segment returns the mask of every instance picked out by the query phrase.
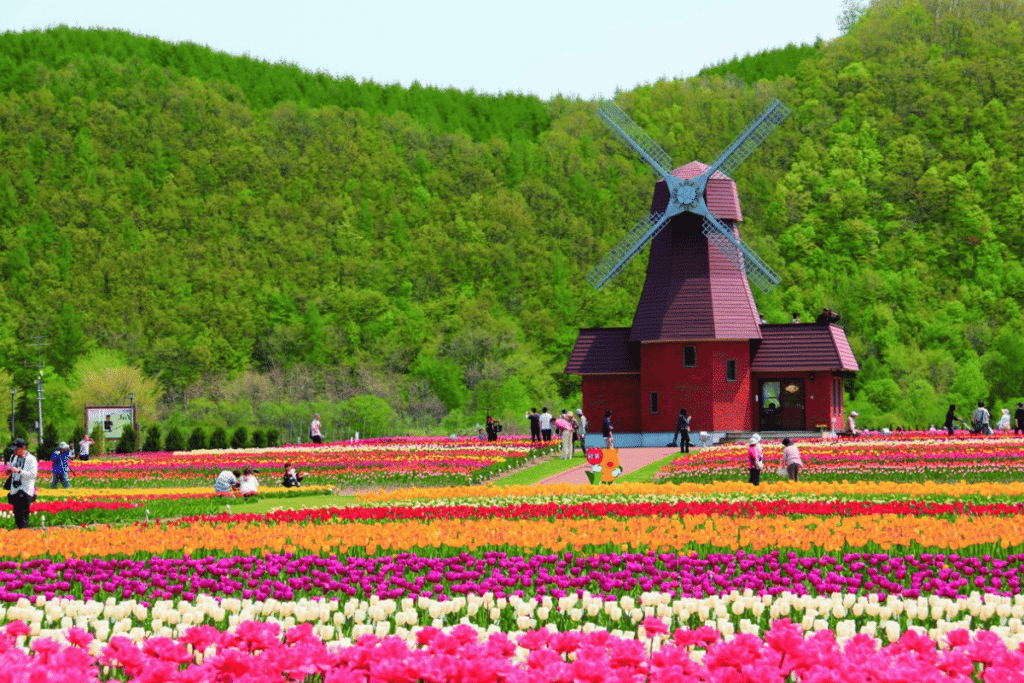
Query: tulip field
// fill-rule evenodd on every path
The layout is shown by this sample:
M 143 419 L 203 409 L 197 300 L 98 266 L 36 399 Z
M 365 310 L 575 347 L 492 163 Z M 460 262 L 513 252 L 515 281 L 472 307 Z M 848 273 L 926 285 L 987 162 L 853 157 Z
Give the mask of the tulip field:
M 481 484 L 488 474 L 529 462 L 541 452 L 520 438 L 498 443 L 400 439 L 269 451 L 142 454 L 80 463 L 70 491 L 42 489 L 30 530 L 0 529 L 0 680 L 269 681 L 946 681 L 1020 681 L 1024 664 L 1024 477 L 1014 477 L 1024 441 L 993 437 L 936 439 L 934 434 L 904 434 L 897 438 L 799 443 L 807 468 L 799 484 L 767 472 L 759 488 L 746 484 L 745 448 L 724 445 L 678 455 L 654 482 L 594 486 Z M 282 459 L 301 462 L 322 495 L 341 489 L 359 489 L 353 505 L 291 510 L 288 491 L 270 485 L 264 494 L 280 507 L 264 512 L 247 511 L 247 502 L 212 497 L 212 478 L 227 465 L 279 472 Z M 96 505 L 101 523 L 60 522 L 74 505 Z M 766 462 L 777 455 L 778 445 L 766 444 Z M 174 511 L 138 518 L 139 509 Z
M 799 444 L 803 460 L 816 480 L 887 479 L 902 481 L 1016 481 L 1024 479 L 1024 440 L 1010 435 L 973 436 L 966 431 L 947 438 L 944 432 L 904 432 L 866 440 L 857 439 L 824 440 Z M 659 475 L 662 481 L 710 481 L 747 467 L 747 452 L 744 444 L 703 449 L 690 459 L 676 461 Z M 766 467 L 772 471 L 779 463 L 780 447 L 765 450 Z

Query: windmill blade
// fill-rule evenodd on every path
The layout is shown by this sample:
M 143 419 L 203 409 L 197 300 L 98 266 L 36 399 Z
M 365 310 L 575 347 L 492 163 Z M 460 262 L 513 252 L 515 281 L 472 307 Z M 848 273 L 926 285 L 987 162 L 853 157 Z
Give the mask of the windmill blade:
M 614 102 L 606 100 L 598 110 L 598 114 L 610 130 L 614 133 L 657 173 L 663 177 L 669 176 L 673 165 L 671 156 L 664 150 Z
M 638 222 L 626 235 L 592 271 L 584 278 L 596 289 L 601 289 L 607 281 L 622 270 L 635 256 L 648 241 L 658 234 L 671 217 L 664 213 L 650 213 Z
M 769 293 L 778 285 L 781 280 L 780 276 L 771 268 L 754 252 L 734 236 L 732 230 L 713 215 L 709 213 L 703 220 L 703 232 L 709 243 L 717 247 L 719 251 L 745 272 L 749 281 L 756 285 L 763 293 Z
M 734 170 L 739 167 L 790 114 L 790 110 L 777 99 L 771 103 L 751 123 L 722 153 L 712 165 L 707 174 L 709 178 L 716 170 L 720 170 L 726 175 L 731 176 Z

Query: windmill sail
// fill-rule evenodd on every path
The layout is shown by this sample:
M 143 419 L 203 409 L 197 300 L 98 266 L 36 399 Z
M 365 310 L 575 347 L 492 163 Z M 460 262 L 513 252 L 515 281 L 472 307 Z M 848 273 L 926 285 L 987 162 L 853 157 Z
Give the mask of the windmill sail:
M 656 236 L 668 221 L 670 216 L 663 213 L 650 213 L 639 221 L 599 264 L 586 276 L 586 280 L 597 289 L 601 289 L 605 283 L 623 269 L 649 240 Z
M 614 133 L 657 173 L 663 177 L 668 177 L 673 164 L 671 156 L 663 149 L 637 124 L 617 105 L 611 101 L 607 101 L 598 109 L 598 114 L 604 121 L 607 127 Z
M 770 292 L 781 280 L 777 273 L 772 269 L 754 252 L 735 237 L 730 229 L 711 214 L 704 217 L 703 226 L 703 232 L 709 243 L 713 245 L 737 266 L 745 271 L 748 281 L 754 284 L 765 293 Z
M 723 152 L 711 166 L 709 170 L 709 176 L 717 170 L 721 170 L 726 175 L 731 176 L 735 169 L 739 167 L 790 114 L 790 110 L 776 99 L 765 108 L 751 123 Z
M 673 216 L 686 212 L 704 217 L 703 231 L 709 242 L 746 273 L 748 279 L 767 294 L 780 282 L 779 276 L 756 254 L 742 243 L 707 207 L 705 196 L 708 181 L 718 169 L 728 176 L 759 147 L 771 132 L 783 122 L 790 112 L 780 101 L 774 99 L 699 177 L 683 180 L 671 174 L 672 162 L 670 155 L 664 150 L 614 102 L 605 102 L 597 112 L 609 129 L 666 181 L 670 198 L 664 213 L 653 213 L 638 222 L 586 278 L 598 290 L 626 266 L 649 240 L 653 238 Z

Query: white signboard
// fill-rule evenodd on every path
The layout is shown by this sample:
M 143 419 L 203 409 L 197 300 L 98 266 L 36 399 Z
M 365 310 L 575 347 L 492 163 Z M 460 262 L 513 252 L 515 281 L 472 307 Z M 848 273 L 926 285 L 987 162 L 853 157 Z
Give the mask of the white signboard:
M 134 406 L 85 406 L 86 433 L 91 434 L 97 423 L 101 425 L 106 439 L 119 439 L 125 426 L 134 424 Z

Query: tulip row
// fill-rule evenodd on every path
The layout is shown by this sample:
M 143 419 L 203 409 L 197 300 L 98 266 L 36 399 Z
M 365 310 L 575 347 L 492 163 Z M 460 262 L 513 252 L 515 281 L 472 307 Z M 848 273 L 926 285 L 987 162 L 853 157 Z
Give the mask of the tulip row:
M 763 500 L 890 500 L 899 501 L 912 500 L 951 503 L 959 502 L 984 504 L 999 501 L 1014 503 L 1024 497 L 1024 481 L 965 483 L 905 482 L 899 483 L 882 480 L 866 482 L 828 481 L 768 482 L 754 488 L 747 481 L 732 481 L 665 483 L 618 483 L 610 487 L 584 486 L 565 484 L 496 487 L 491 485 L 459 487 L 400 489 L 389 491 L 364 492 L 357 496 L 361 506 L 414 506 L 491 505 L 600 502 L 651 503 L 690 500 L 756 501 Z
M 463 505 L 412 507 L 329 507 L 295 510 L 279 510 L 263 514 L 246 514 L 244 510 L 212 515 L 185 516 L 170 523 L 178 525 L 199 521 L 212 523 L 227 522 L 387 522 L 402 520 L 425 522 L 441 519 L 479 520 L 498 519 L 511 521 L 548 518 L 571 519 L 590 519 L 598 517 L 624 518 L 683 515 L 703 515 L 745 518 L 786 517 L 813 515 L 817 516 L 910 515 L 931 517 L 980 516 L 1008 516 L 1024 514 L 1024 503 L 1005 504 L 937 503 L 926 501 L 791 501 L 787 500 L 759 501 L 736 502 L 691 501 L 626 503 L 622 502 L 542 503 L 522 503 L 510 505 Z
M 546 447 L 521 439 L 487 443 L 476 440 L 442 438 L 426 439 L 393 439 L 383 441 L 363 442 L 210 452 L 206 451 L 147 453 L 139 453 L 122 456 L 110 455 L 72 463 L 71 476 L 77 485 L 119 487 L 125 484 L 163 486 L 172 483 L 212 482 L 221 470 L 252 468 L 265 473 L 281 473 L 268 476 L 265 484 L 279 485 L 284 463 L 289 462 L 310 473 L 306 483 L 353 487 L 387 484 L 437 485 L 470 483 L 481 480 L 505 469 L 520 465 L 546 451 Z M 40 462 L 40 477 L 50 477 L 50 463 Z
M 832 480 L 851 477 L 866 478 L 884 477 L 900 481 L 942 480 L 951 481 L 968 478 L 974 481 L 1003 481 L 1019 479 L 1024 471 L 1024 441 L 1020 437 L 994 437 L 962 438 L 954 440 L 897 437 L 884 441 L 862 440 L 817 440 L 798 443 L 805 466 L 804 475 L 820 480 Z M 712 447 L 680 456 L 659 473 L 659 478 L 669 481 L 685 481 L 739 477 L 748 470 L 747 446 L 739 444 Z M 769 470 L 781 459 L 781 445 L 762 442 Z
M 331 642 L 333 627 L 323 626 L 318 633 L 308 622 L 282 630 L 280 624 L 246 621 L 227 631 L 201 626 L 189 628 L 179 639 L 138 635 L 114 636 L 105 645 L 74 626 L 53 637 L 38 637 L 25 648 L 29 627 L 21 623 L 12 624 L 0 638 L 0 668 L 27 681 L 127 678 L 134 680 L 243 680 L 255 683 L 302 680 L 312 676 L 327 683 L 475 680 L 531 683 L 537 681 L 779 681 L 791 678 L 809 683 L 830 683 L 840 680 L 957 680 L 1014 681 L 1024 667 L 1024 654 L 992 632 L 955 630 L 938 642 L 915 630 L 906 632 L 886 645 L 867 633 L 841 639 L 827 629 L 805 639 L 798 626 L 781 620 L 762 637 L 747 632 L 723 639 L 713 628 L 677 629 L 670 637 L 669 628 L 661 619 L 649 618 L 632 633 L 617 635 L 601 630 L 563 632 L 539 628 L 510 636 L 462 625 L 450 629 L 424 628 L 398 636 L 365 635 L 355 643 Z
M 1017 516 L 965 516 L 931 517 L 880 515 L 743 518 L 698 514 L 658 518 L 531 519 L 514 522 L 488 519 L 438 519 L 427 522 L 399 521 L 386 523 L 326 521 L 322 523 L 280 522 L 269 535 L 264 522 L 197 522 L 179 525 L 137 523 L 118 527 L 52 528 L 39 535 L 0 530 L 0 543 L 6 557 L 26 559 L 41 557 L 91 557 L 178 552 L 300 552 L 352 554 L 454 549 L 477 550 L 528 548 L 554 552 L 570 549 L 622 547 L 673 552 L 758 551 L 785 547 L 801 552 L 829 553 L 865 550 L 915 549 L 993 555 L 1001 558 L 1024 549 L 1024 527 Z
M 757 555 L 744 552 L 695 554 L 618 552 L 517 554 L 491 551 L 482 553 L 417 554 L 411 553 L 362 557 L 310 554 L 224 555 L 67 560 L 38 559 L 25 562 L 0 562 L 0 603 L 12 603 L 27 597 L 96 599 L 193 600 L 200 594 L 251 600 L 289 600 L 330 595 L 346 595 L 363 599 L 444 598 L 492 593 L 500 597 L 531 594 L 558 598 L 585 591 L 611 599 L 644 591 L 657 591 L 680 597 L 699 598 L 750 589 L 758 595 L 823 595 L 837 592 L 852 595 L 965 597 L 975 590 L 1008 597 L 1020 593 L 1024 582 L 1024 553 L 999 557 L 946 554 L 897 555 L 862 551 L 820 556 L 775 551 Z
M 501 598 L 489 593 L 441 601 L 428 598 L 320 600 L 257 601 L 199 595 L 194 601 L 143 601 L 22 600 L 0 612 L 0 623 L 27 623 L 30 636 L 58 638 L 65 629 L 76 628 L 102 641 L 132 632 L 143 637 L 181 638 L 195 625 L 227 630 L 249 620 L 283 624 L 286 629 L 306 622 L 326 637 L 354 641 L 367 634 L 384 635 L 428 627 L 441 629 L 465 623 L 487 632 L 496 628 L 508 633 L 548 627 L 558 631 L 603 629 L 615 635 L 635 632 L 638 626 L 652 618 L 661 620 L 669 628 L 699 629 L 707 626 L 726 636 L 736 633 L 762 633 L 784 619 L 798 626 L 805 635 L 829 629 L 845 640 L 858 633 L 894 640 L 909 629 L 922 629 L 936 642 L 958 629 L 991 630 L 1010 644 L 1024 641 L 1024 598 L 975 594 L 954 600 L 939 598 L 902 599 L 890 596 L 885 600 L 838 594 L 812 597 L 784 593 L 778 596 L 757 596 L 749 590 L 703 599 L 679 599 L 665 593 L 645 593 L 637 598 L 604 599 L 586 593 L 558 598 L 543 596 Z

